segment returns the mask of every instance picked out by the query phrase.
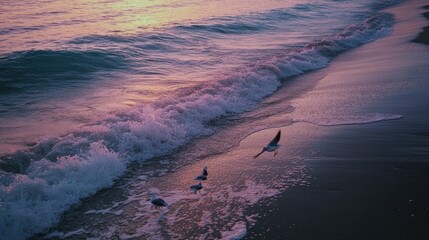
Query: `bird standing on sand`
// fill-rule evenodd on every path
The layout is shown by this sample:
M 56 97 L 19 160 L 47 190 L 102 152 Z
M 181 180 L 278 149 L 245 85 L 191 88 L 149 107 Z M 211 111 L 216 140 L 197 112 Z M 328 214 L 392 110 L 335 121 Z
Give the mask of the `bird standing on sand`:
M 198 176 L 194 179 L 197 180 L 203 181 L 207 180 L 208 175 L 207 166 L 205 166 L 201 174 L 201 175 Z
M 280 139 L 281 135 L 281 130 L 279 130 L 277 134 L 274 138 L 267 146 L 262 149 L 262 151 L 255 156 L 254 155 L 254 159 L 255 159 L 260 155 L 266 151 L 271 152 L 275 151 L 274 152 L 274 156 L 276 156 L 278 152 L 277 150 L 280 145 L 278 143 Z
M 153 206 L 155 206 L 156 209 L 162 208 L 167 206 L 168 204 L 161 198 L 157 197 L 156 193 L 151 193 L 151 200 L 150 200 Z
M 201 181 L 199 184 L 193 185 L 190 186 L 191 191 L 193 191 L 195 195 L 199 190 L 201 190 L 203 187 Z

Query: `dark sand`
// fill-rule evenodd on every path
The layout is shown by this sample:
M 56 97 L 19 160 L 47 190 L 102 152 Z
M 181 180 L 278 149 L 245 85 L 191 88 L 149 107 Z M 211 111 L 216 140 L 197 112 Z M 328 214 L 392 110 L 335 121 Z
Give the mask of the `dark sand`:
M 382 71 L 404 68 L 402 79 L 402 83 L 407 86 L 400 92 L 394 92 L 368 106 L 367 110 L 399 113 L 404 116 L 402 119 L 369 124 L 332 127 L 326 130 L 329 133 L 314 141 L 311 147 L 318 155 L 306 157 L 306 166 L 311 176 L 310 186 L 300 186 L 289 189 L 280 196 L 272 206 L 250 209 L 250 213 L 258 213 L 264 216 L 248 232 L 245 239 L 402 239 L 429 239 L 429 85 L 429 75 L 425 69 L 429 69 L 429 49 L 421 44 L 407 42 L 413 34 L 403 34 L 407 31 L 413 31 L 417 34 L 421 27 L 409 28 L 414 25 L 410 12 L 419 15 L 419 11 L 415 5 L 425 1 L 409 1 L 389 11 L 394 13 L 398 21 L 393 35 L 370 44 L 341 56 L 333 62 L 331 68 L 341 72 L 336 75 L 347 73 L 343 66 L 347 62 L 357 66 L 368 65 L 358 69 L 365 78 L 372 69 L 370 64 L 378 64 L 382 66 L 378 79 L 386 84 L 386 88 L 391 87 L 390 82 L 401 84 L 401 77 L 396 78 Z M 382 46 L 390 50 L 385 52 L 395 52 L 403 54 L 403 60 L 392 56 L 380 57 L 375 61 L 363 58 L 382 51 Z M 415 66 L 405 63 L 408 60 L 422 65 Z M 359 74 L 349 74 L 350 78 L 359 78 Z
M 422 123 L 411 119 L 359 126 L 345 127 L 329 137 L 323 138 L 323 142 L 314 145 L 314 149 L 324 158 L 309 159 L 306 164 L 311 173 L 312 179 L 310 186 L 291 188 L 279 198 L 275 205 L 275 211 L 271 212 L 269 207 L 261 211 L 268 213 L 263 219 L 257 222 L 255 227 L 251 228 L 245 239 L 429 239 L 429 138 L 429 123 L 426 117 L 426 122 Z M 410 124 L 418 124 L 412 128 Z

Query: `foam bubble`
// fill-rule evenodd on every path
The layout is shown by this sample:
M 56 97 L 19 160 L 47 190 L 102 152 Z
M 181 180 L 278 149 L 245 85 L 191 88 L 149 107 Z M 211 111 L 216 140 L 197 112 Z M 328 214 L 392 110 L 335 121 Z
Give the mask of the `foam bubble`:
M 76 235 L 80 235 L 86 233 L 88 233 L 82 228 L 76 230 L 75 231 L 71 231 L 66 233 L 60 232 L 53 232 L 45 236 L 46 239 L 56 238 L 63 239 L 71 237 Z
M 247 233 L 246 225 L 244 222 L 240 221 L 241 222 L 234 223 L 236 224 L 232 227 L 230 231 L 226 231 L 222 232 L 222 239 L 229 240 L 238 240 L 244 238 Z

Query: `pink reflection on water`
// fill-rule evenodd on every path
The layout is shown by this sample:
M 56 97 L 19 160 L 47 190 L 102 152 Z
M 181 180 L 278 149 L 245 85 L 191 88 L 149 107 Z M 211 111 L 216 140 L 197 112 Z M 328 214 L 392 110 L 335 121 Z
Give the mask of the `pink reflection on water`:
M 197 1 L 190 0 L 186 1 L 168 0 L 146 1 L 135 0 L 123 1 L 84 0 L 74 1 L 66 1 L 53 0 L 49 1 L 5 1 L 0 7 L 0 28 L 6 35 L 0 39 L 0 53 L 23 50 L 27 48 L 50 48 L 61 47 L 61 41 L 73 39 L 77 37 L 88 35 L 134 34 L 176 24 L 190 23 L 216 17 L 251 13 L 257 11 L 263 11 L 275 8 L 293 5 L 294 1 L 286 3 L 278 1 L 254 1 L 250 4 L 246 1 L 209 1 L 202 4 Z

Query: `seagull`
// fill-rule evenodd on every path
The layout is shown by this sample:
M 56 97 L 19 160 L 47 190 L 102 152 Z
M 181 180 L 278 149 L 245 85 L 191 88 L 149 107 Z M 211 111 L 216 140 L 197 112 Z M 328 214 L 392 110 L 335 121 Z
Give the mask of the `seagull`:
M 195 179 L 195 180 L 199 180 L 202 181 L 207 180 L 208 173 L 207 168 L 207 166 L 205 166 L 201 174 L 202 175 L 197 176 Z
M 199 184 L 193 185 L 190 186 L 191 191 L 192 191 L 196 194 L 197 192 L 203 188 L 201 181 Z
M 278 143 L 280 139 L 281 135 L 281 130 L 279 130 L 277 134 L 274 138 L 267 146 L 262 149 L 262 151 L 255 156 L 254 155 L 254 159 L 255 159 L 265 151 L 272 152 L 274 151 L 274 156 L 276 156 L 278 152 L 277 150 L 280 145 Z
M 163 199 L 158 197 L 156 194 L 157 193 L 151 193 L 151 200 L 150 200 L 152 204 L 153 205 L 154 205 L 156 209 L 162 208 L 167 206 L 168 205 Z

